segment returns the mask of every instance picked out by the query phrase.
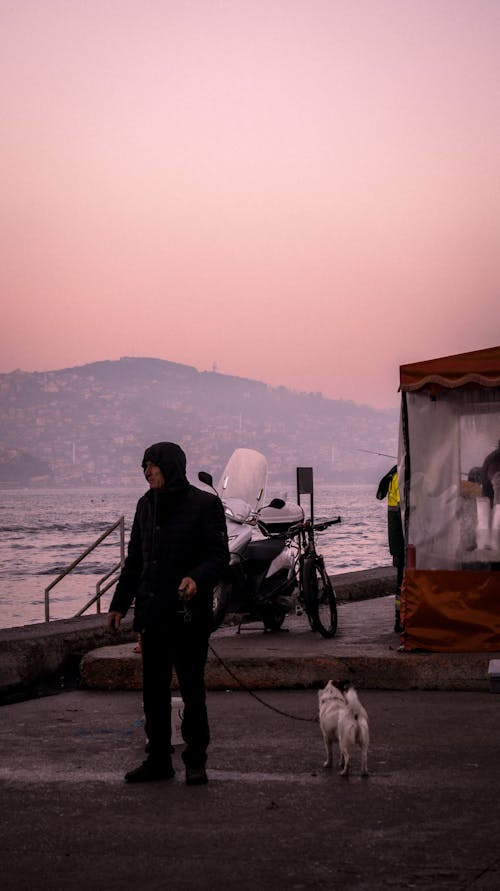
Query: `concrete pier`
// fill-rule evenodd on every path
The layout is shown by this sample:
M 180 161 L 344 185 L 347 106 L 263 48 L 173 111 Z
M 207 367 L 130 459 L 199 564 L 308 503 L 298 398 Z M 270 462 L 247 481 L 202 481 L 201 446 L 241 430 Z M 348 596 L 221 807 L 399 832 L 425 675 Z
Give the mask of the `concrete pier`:
M 105 629 L 105 615 L 89 615 L 78 618 L 41 623 L 0 630 L 0 703 L 37 695 L 46 685 L 73 683 L 79 668 L 80 661 L 86 653 L 97 648 L 120 645 L 137 640 L 132 630 L 132 619 L 130 613 L 123 622 L 119 639 L 114 639 Z M 333 577 L 339 601 L 348 601 L 382 596 L 394 589 L 396 573 L 392 567 L 379 567 L 371 570 L 341 574 Z M 119 673 L 122 655 L 117 648 L 113 653 L 116 663 L 116 672 Z
M 206 674 L 207 686 L 209 690 L 238 690 L 243 686 L 255 690 L 312 688 L 321 686 L 328 678 L 348 680 L 362 689 L 487 691 L 489 687 L 488 668 L 489 660 L 499 657 L 492 653 L 441 654 L 437 653 L 404 653 L 399 650 L 400 638 L 394 631 L 394 596 L 342 603 L 338 606 L 339 630 L 334 638 L 326 639 L 311 631 L 306 617 L 289 616 L 280 632 L 264 632 L 262 624 L 245 625 L 238 635 L 236 627 L 225 627 L 212 635 Z M 87 688 L 97 690 L 140 690 L 142 685 L 141 657 L 135 653 L 133 644 L 99 648 L 88 653 L 82 659 L 80 670 L 81 683 Z
M 391 566 L 363 572 L 332 576 L 338 598 L 338 632 L 334 638 L 326 640 L 310 630 L 306 616 L 287 615 L 282 631 L 266 634 L 262 624 L 243 625 L 239 634 L 235 626 L 225 626 L 212 635 L 206 676 L 208 690 L 315 688 L 330 677 L 347 679 L 363 689 L 487 691 L 489 687 L 488 668 L 490 660 L 500 657 L 498 653 L 441 654 L 437 653 L 401 653 L 399 636 L 394 633 L 394 596 L 395 572 Z M 95 690 L 141 690 L 141 657 L 134 652 L 136 638 L 131 628 L 131 619 L 128 615 L 117 640 L 107 632 L 103 615 L 36 625 L 0 631 L 0 702 L 9 702 L 70 686 L 80 686 Z

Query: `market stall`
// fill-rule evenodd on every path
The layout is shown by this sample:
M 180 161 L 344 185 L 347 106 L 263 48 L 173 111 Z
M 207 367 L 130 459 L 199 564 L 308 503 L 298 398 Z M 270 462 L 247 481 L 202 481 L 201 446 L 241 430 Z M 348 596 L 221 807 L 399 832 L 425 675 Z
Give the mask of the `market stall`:
M 400 387 L 402 395 L 400 440 L 398 468 L 407 554 L 405 575 L 402 592 L 403 646 L 405 650 L 421 649 L 444 652 L 500 651 L 500 346 L 488 349 L 400 366 Z

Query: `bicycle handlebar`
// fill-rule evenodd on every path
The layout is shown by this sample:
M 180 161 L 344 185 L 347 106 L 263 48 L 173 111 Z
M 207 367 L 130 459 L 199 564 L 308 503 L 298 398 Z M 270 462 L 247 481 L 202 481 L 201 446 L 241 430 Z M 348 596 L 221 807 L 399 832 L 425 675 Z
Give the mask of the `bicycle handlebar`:
M 278 539 L 294 538 L 304 531 L 310 530 L 317 531 L 323 531 L 332 525 L 341 523 L 341 516 L 329 520 L 322 521 L 318 523 L 311 523 L 311 520 L 305 520 L 294 524 L 288 527 L 287 531 L 274 532 L 270 531 L 265 525 L 257 521 L 257 525 L 267 538 Z
M 332 525 L 341 523 L 341 517 L 337 516 L 336 518 L 329 520 L 322 521 L 318 523 L 312 523 L 311 520 L 306 520 L 289 527 L 287 535 L 293 537 L 297 535 L 302 531 L 306 531 L 307 529 L 311 529 L 315 531 L 323 531 Z

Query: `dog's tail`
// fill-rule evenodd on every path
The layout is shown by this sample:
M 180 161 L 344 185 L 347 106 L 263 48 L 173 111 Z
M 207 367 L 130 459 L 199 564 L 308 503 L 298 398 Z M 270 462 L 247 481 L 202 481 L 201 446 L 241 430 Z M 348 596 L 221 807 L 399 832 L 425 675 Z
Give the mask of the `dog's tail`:
M 345 691 L 344 696 L 347 705 L 354 719 L 358 721 L 361 717 L 366 719 L 366 712 L 357 695 L 355 688 L 351 686 Z
M 368 775 L 367 757 L 370 739 L 368 719 L 367 712 L 361 704 L 357 695 L 356 691 L 353 687 L 349 687 L 344 693 L 344 697 L 351 720 L 349 729 L 350 739 L 361 747 L 362 775 Z

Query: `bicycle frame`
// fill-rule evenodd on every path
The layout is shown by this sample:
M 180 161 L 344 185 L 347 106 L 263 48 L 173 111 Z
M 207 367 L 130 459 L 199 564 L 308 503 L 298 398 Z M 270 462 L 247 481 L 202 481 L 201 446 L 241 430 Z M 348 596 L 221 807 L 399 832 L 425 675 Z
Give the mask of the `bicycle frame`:
M 315 531 L 322 531 L 330 526 L 341 522 L 341 516 L 337 518 L 315 524 L 309 519 L 297 524 L 289 529 L 286 538 L 290 547 L 295 549 L 296 553 L 293 569 L 297 583 L 298 591 L 298 597 L 301 607 L 304 608 L 303 574 L 302 570 L 305 559 L 312 559 L 324 570 L 324 557 L 316 551 Z

